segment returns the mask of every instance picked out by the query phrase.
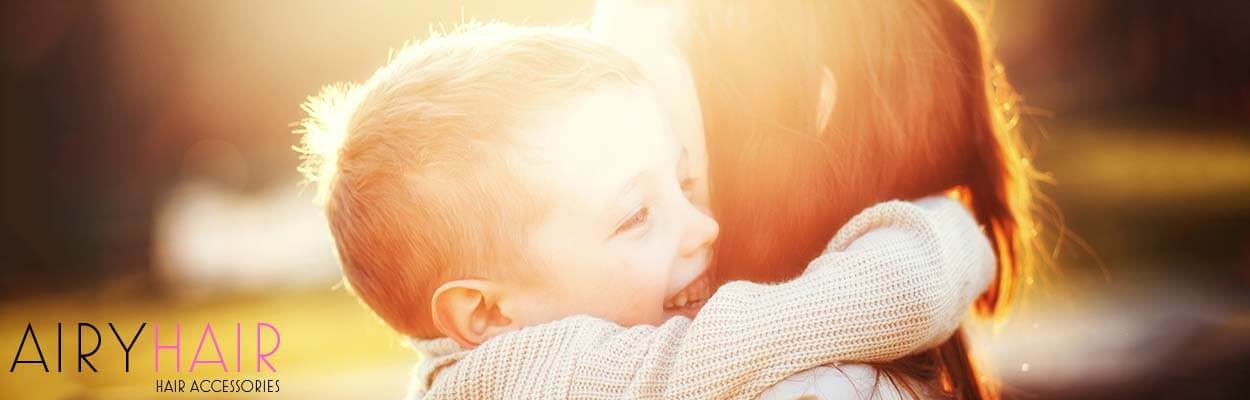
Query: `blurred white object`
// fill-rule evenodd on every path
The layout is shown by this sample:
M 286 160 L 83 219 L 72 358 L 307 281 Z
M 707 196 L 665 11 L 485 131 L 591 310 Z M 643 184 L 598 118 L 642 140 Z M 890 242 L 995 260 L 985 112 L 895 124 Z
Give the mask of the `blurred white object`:
M 1072 393 L 1092 392 L 1119 384 L 1144 385 L 1152 376 L 1186 368 L 1173 360 L 1180 358 L 1195 362 L 1205 360 L 1202 349 L 1193 347 L 1195 341 L 1211 347 L 1214 353 L 1244 351 L 1245 345 L 1218 341 L 1216 337 L 1204 338 L 1216 328 L 1228 328 L 1235 309 L 1244 309 L 1244 301 L 1235 301 L 1181 280 L 1151 280 L 1123 275 L 1113 283 L 1088 277 L 1073 279 L 1066 296 L 1053 298 L 1035 293 L 1024 301 L 1030 303 L 1027 311 L 1014 313 L 1004 325 L 996 327 L 987 324 L 970 321 L 964 325 L 976 357 L 982 361 L 986 372 L 996 375 L 1008 388 L 1025 389 L 1025 393 L 1051 394 L 1066 390 Z M 1149 267 L 1146 271 L 1161 270 L 1163 267 Z
M 179 293 L 194 296 L 218 292 L 250 291 L 279 287 L 332 286 L 340 276 L 332 240 L 321 209 L 313 203 L 311 193 L 302 193 L 297 184 L 279 185 L 259 194 L 245 195 L 236 193 L 212 184 L 192 181 L 177 186 L 160 208 L 156 222 L 154 250 L 157 273 L 168 287 Z

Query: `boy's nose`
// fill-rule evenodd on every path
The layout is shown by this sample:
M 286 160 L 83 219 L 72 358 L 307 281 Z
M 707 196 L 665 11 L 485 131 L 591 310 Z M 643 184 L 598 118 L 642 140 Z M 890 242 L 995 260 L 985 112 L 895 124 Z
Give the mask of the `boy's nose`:
M 709 215 L 700 210 L 692 204 L 688 204 L 686 208 L 686 228 L 681 246 L 683 255 L 688 255 L 696 252 L 710 245 L 716 238 L 719 232 L 719 224 Z

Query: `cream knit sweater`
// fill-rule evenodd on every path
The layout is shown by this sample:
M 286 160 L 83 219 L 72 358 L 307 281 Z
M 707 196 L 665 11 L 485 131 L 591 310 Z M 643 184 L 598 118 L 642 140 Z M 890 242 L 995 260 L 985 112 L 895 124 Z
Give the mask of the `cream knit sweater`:
M 891 201 L 869 208 L 851 220 L 834 236 L 824 253 L 811 262 L 802 276 L 786 283 L 772 285 L 733 281 L 719 288 L 693 320 L 677 316 L 658 326 L 625 327 L 587 316 L 575 316 L 494 337 L 475 349 L 464 349 L 448 338 L 418 341 L 413 344 L 427 356 L 416 370 L 412 398 L 459 399 L 649 398 L 680 399 L 753 398 L 791 374 L 837 361 L 887 361 L 932 347 L 954 332 L 973 300 L 987 288 L 995 273 L 994 252 L 972 216 L 960 203 L 945 197 L 935 196 L 913 202 Z

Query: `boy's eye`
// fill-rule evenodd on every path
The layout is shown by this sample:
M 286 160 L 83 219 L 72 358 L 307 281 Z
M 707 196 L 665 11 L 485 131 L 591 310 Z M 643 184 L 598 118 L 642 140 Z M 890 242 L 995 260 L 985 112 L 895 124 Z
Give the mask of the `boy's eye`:
M 626 220 L 621 223 L 613 234 L 615 235 L 620 234 L 628 231 L 634 228 L 638 227 L 647 222 L 649 215 L 649 208 L 643 206 Z

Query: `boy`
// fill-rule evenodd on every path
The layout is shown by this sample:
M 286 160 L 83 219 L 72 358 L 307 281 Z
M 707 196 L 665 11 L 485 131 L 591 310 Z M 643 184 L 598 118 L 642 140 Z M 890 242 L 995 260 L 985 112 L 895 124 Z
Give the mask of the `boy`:
M 899 357 L 942 341 L 953 332 L 968 305 L 985 289 L 993 275 L 994 255 L 969 214 L 956 201 L 940 198 L 877 205 L 849 222 L 799 280 L 773 286 L 735 281 L 713 292 L 706 270 L 718 226 L 686 197 L 697 179 L 663 117 L 653 93 L 632 62 L 573 28 L 520 28 L 491 23 L 409 46 L 364 85 L 311 102 L 305 145 L 311 157 L 304 171 L 316 175 L 346 277 L 355 293 L 390 326 L 414 339 L 427 356 L 417 371 L 417 395 L 438 398 L 662 397 L 667 398 L 753 397 L 790 374 L 837 361 L 881 361 Z M 328 147 L 322 139 L 342 135 Z

